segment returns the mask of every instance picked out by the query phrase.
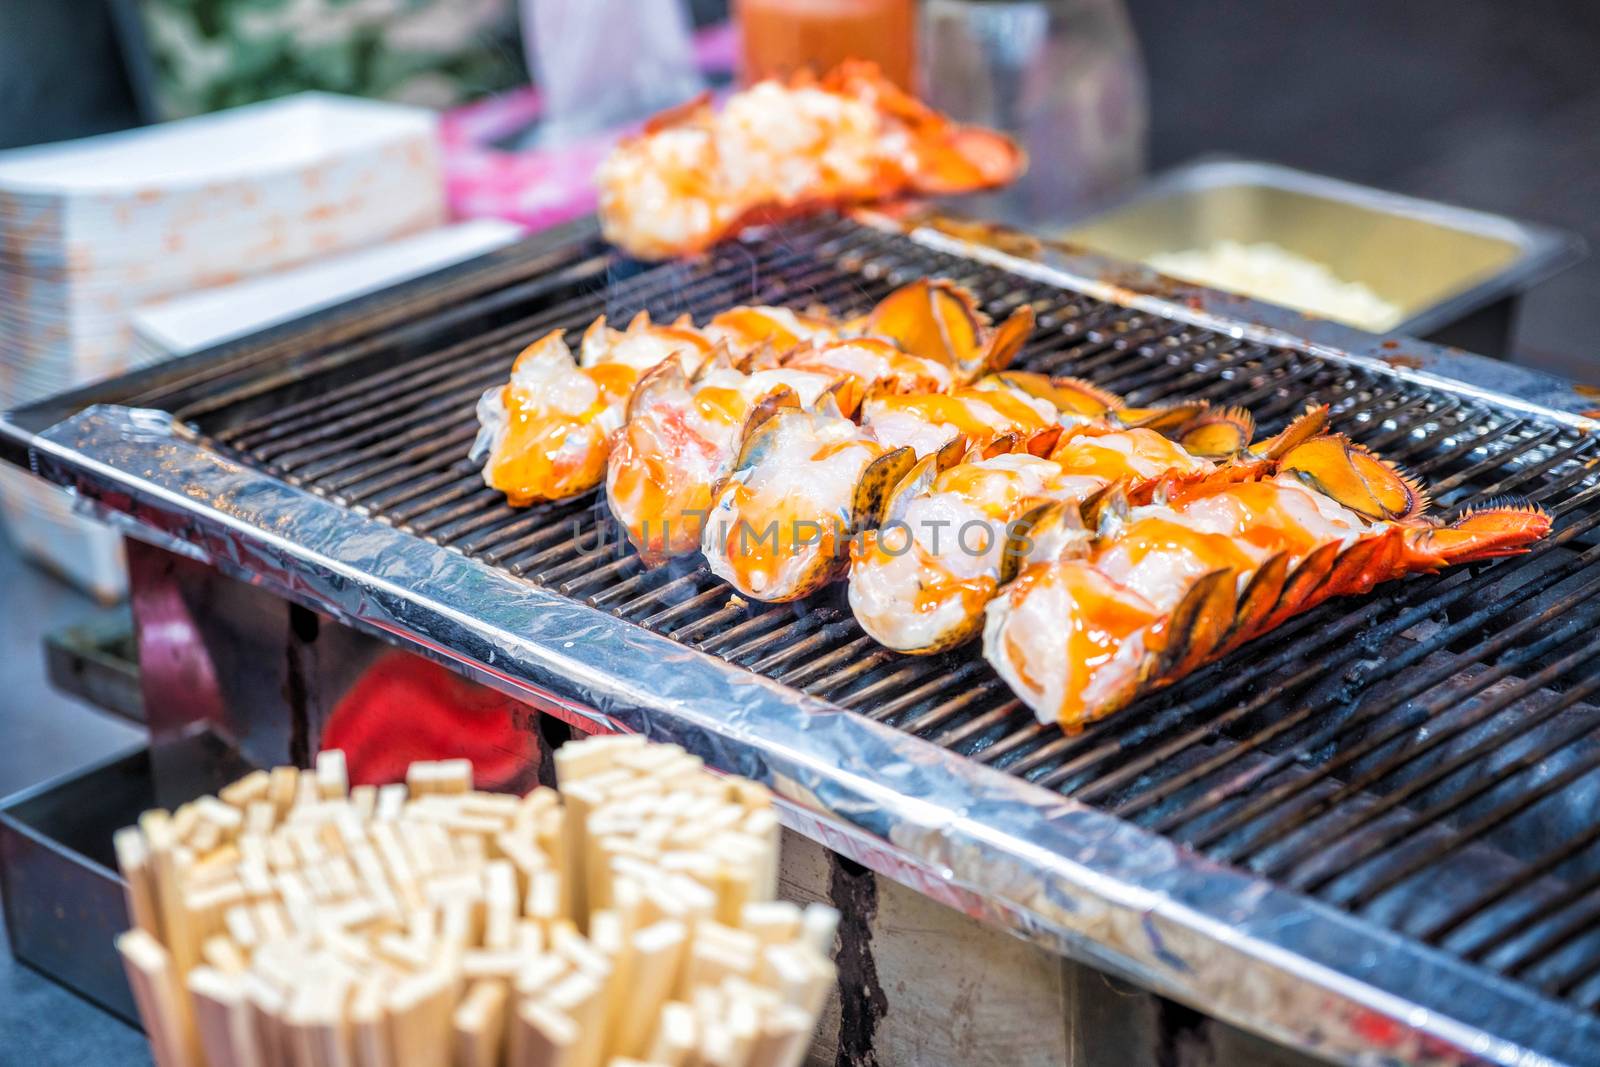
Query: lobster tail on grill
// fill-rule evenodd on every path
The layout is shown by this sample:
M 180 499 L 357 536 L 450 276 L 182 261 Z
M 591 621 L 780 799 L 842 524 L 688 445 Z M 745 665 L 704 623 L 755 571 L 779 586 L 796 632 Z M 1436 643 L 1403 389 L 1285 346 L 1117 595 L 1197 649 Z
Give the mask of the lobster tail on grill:
M 1164 503 L 1132 508 L 1118 522 L 1106 524 L 1090 549 L 1075 558 L 1032 564 L 987 607 L 984 654 L 1041 719 L 1074 730 L 1180 678 L 1331 597 L 1364 593 L 1380 583 L 1457 564 L 1516 554 L 1549 534 L 1551 517 L 1535 505 L 1512 500 L 1492 501 L 1443 524 L 1422 515 L 1428 500 L 1413 479 L 1342 438 L 1326 434 L 1288 451 L 1272 470 L 1259 465 L 1245 481 L 1214 477 L 1188 482 Z

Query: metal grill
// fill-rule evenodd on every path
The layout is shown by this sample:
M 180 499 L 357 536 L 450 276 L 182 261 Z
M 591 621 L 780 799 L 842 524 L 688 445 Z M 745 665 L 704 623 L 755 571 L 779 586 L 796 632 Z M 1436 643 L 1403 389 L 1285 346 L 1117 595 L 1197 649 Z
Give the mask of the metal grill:
M 168 408 L 229 453 L 336 501 L 779 681 L 1101 808 L 1588 1010 L 1600 1007 L 1600 733 L 1591 701 L 1600 686 L 1600 489 L 1597 445 L 1567 428 L 1393 376 L 1247 341 L 1086 297 L 854 225 L 828 221 L 725 248 L 703 262 L 645 268 L 615 262 L 593 243 L 506 273 L 504 283 L 453 306 L 393 311 L 379 330 L 337 338 L 284 372 L 235 367 L 142 402 Z M 1539 500 L 1557 516 L 1556 535 L 1527 556 L 1388 585 L 1369 596 L 1326 603 L 1214 666 L 1071 737 L 1034 722 L 971 647 L 936 657 L 904 657 L 879 648 L 856 627 L 837 587 L 800 605 L 742 605 L 702 567 L 687 563 L 646 571 L 606 523 L 603 501 L 592 499 L 511 510 L 463 457 L 475 431 L 473 403 L 530 340 L 555 326 L 580 329 L 599 313 L 705 316 L 732 302 L 825 303 L 839 312 L 859 312 L 895 285 L 923 275 L 947 276 L 975 290 L 995 317 L 1027 301 L 1040 322 L 1021 366 L 1086 377 L 1143 405 L 1186 396 L 1246 406 L 1273 432 L 1311 401 L 1330 404 L 1336 426 L 1427 479 L 1444 514 L 1504 493 Z

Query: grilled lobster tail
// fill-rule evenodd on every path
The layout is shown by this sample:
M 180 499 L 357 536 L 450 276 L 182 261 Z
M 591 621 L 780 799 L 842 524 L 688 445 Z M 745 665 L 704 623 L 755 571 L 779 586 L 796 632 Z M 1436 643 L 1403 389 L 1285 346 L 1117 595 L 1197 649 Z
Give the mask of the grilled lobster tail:
M 1444 524 L 1425 517 L 1427 497 L 1415 480 L 1338 435 L 1322 434 L 1286 448 L 1277 459 L 1250 468 L 1245 478 L 1229 478 L 1226 471 L 1173 485 L 1165 503 L 1130 509 L 1117 503 L 1101 519 L 1101 531 L 1076 558 L 1033 564 L 988 606 L 984 637 L 986 657 L 1040 718 L 1074 730 L 1186 675 L 1332 597 L 1365 593 L 1380 583 L 1459 564 L 1518 554 L 1549 534 L 1552 520 L 1542 508 L 1512 499 L 1489 501 Z

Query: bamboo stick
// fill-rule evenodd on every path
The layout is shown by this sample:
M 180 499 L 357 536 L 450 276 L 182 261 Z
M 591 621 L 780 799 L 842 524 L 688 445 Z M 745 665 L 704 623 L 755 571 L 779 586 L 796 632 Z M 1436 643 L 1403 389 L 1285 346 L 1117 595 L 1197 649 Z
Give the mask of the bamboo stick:
M 142 832 L 136 827 L 127 827 L 116 832 L 113 837 L 113 846 L 118 865 L 126 884 L 125 892 L 130 919 L 134 927 L 149 934 L 158 941 L 163 939 L 161 918 L 156 897 L 156 888 L 147 845 Z
M 498 980 L 479 980 L 473 984 L 455 1011 L 453 1021 L 454 1067 L 495 1067 L 499 1063 L 505 1029 L 505 1011 L 508 997 L 506 985 Z
M 566 1049 L 565 1056 L 572 1067 L 598 1067 L 602 1055 L 603 1039 L 601 1028 L 604 1016 L 604 977 L 578 971 L 569 975 L 548 990 L 540 1002 L 560 1012 L 573 1022 L 577 1035 L 576 1040 Z
M 174 959 L 164 947 L 144 930 L 132 930 L 118 937 L 117 944 L 137 1006 L 149 1037 L 153 1056 L 158 1067 L 197 1067 L 201 1064 L 198 1037 L 189 1011 L 188 1000 L 181 989 Z
M 355 1067 L 394 1067 L 395 1062 L 382 980 L 375 976 L 369 976 L 359 984 L 351 999 L 348 1014 L 351 1031 L 351 1049 Z
M 452 1001 L 451 976 L 442 969 L 435 968 L 402 979 L 386 997 L 391 1043 L 397 1067 L 435 1067 L 449 1062 L 451 1039 L 451 1013 Z
M 280 989 L 258 973 L 251 972 L 244 975 L 243 986 L 249 1003 L 255 1047 L 258 1053 L 261 1067 L 272 1067 L 290 1062 L 287 1044 L 281 1023 L 286 1001 Z
M 228 974 L 211 967 L 200 966 L 189 973 L 187 982 L 201 1047 L 208 1067 L 263 1067 L 255 1038 L 252 1011 L 242 974 Z
M 751 1049 L 748 1062 L 751 1067 L 798 1067 L 812 1039 L 815 1022 L 811 1015 L 795 1007 L 785 1005 L 775 1009 L 767 1016 Z
M 537 1000 L 520 1005 L 516 1015 L 518 1025 L 515 1032 L 517 1057 L 508 1061 L 508 1067 L 576 1067 L 574 1052 L 580 1037 L 577 1023 L 560 1011 Z
M 685 946 L 688 940 L 688 929 L 681 921 L 663 920 L 632 935 L 631 973 L 624 988 L 627 992 L 628 1004 L 626 1010 L 619 1010 L 612 1048 L 625 1055 L 639 1058 L 647 1053 L 653 1026 L 661 1011 L 661 1007 L 676 984 Z
M 335 749 L 318 752 L 315 765 L 315 781 L 318 795 L 325 800 L 344 798 L 349 794 L 348 775 L 344 753 L 340 750 Z
M 651 1038 L 647 1059 L 671 1067 L 685 1067 L 698 1044 L 698 1027 L 695 1012 L 689 1005 L 681 1002 L 669 1002 L 662 1007 L 655 1031 Z
M 220 790 L 218 796 L 224 802 L 242 811 L 247 809 L 251 804 L 266 799 L 269 794 L 271 778 L 269 771 L 259 769 L 250 772 L 239 779 Z

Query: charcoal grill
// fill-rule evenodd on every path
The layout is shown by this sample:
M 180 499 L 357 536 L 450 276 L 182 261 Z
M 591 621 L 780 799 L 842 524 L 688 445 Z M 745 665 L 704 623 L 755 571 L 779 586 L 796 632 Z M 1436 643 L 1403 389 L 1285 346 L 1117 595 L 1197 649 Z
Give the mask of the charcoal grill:
M 1 424 L 6 454 L 121 519 L 134 534 L 428 655 L 587 729 L 623 729 L 681 742 L 720 767 L 772 783 L 791 827 L 930 896 L 1286 1044 L 1339 1061 L 1600 1063 L 1600 600 L 1600 456 L 1582 392 L 1546 376 L 1403 339 L 1376 338 L 1057 247 L 1024 259 L 923 229 L 830 219 L 745 237 L 695 262 L 648 266 L 618 259 L 582 224 L 303 323 L 15 413 Z M 1073 736 L 1036 724 L 971 648 L 924 659 L 888 653 L 859 631 L 836 589 L 799 605 L 742 604 L 700 565 L 643 569 L 592 498 L 514 511 L 484 486 L 464 455 L 474 433 L 473 402 L 530 339 L 554 327 L 580 328 L 599 313 L 704 316 L 732 302 L 823 303 L 848 314 L 916 276 L 945 276 L 973 289 L 995 317 L 1029 302 L 1040 324 L 1019 365 L 1093 380 L 1141 405 L 1184 396 L 1247 406 L 1270 433 L 1312 401 L 1330 404 L 1335 426 L 1426 477 L 1444 514 L 1505 493 L 1537 500 L 1557 516 L 1555 536 L 1526 556 L 1391 584 L 1368 596 L 1328 602 L 1208 669 Z

